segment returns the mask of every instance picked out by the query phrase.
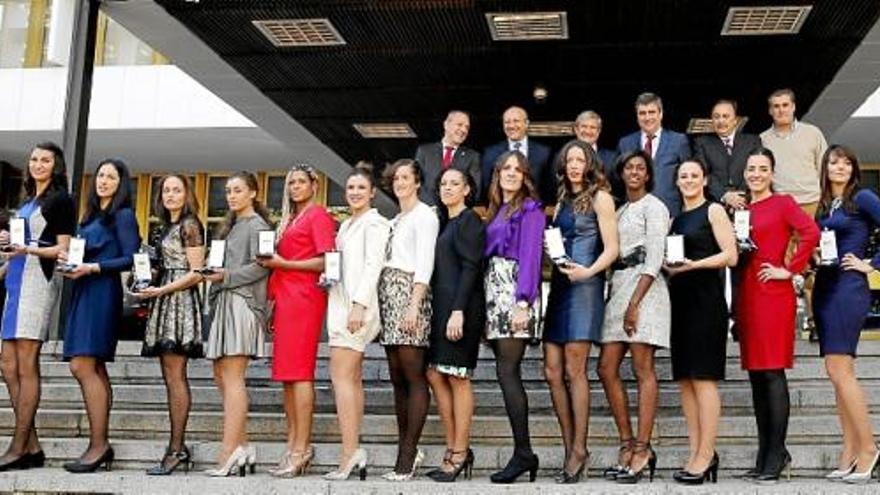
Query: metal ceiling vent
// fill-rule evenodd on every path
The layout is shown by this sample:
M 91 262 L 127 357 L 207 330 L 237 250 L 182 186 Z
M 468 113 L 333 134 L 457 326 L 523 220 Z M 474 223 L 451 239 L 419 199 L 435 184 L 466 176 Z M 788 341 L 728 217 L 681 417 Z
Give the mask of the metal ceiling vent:
M 569 121 L 545 121 L 541 122 L 530 122 L 528 129 L 529 136 L 544 137 L 549 137 L 570 136 L 574 135 L 573 126 L 575 122 Z
M 353 127 L 364 139 L 395 139 L 416 138 L 417 136 L 411 127 L 406 123 L 354 123 Z
M 485 14 L 493 41 L 524 41 L 569 39 L 566 11 L 557 12 L 491 13 Z
M 721 31 L 721 35 L 730 36 L 798 34 L 813 6 L 775 6 L 753 7 L 730 7 Z
M 312 18 L 310 19 L 290 19 L 256 20 L 251 21 L 257 29 L 277 47 L 312 47 L 346 45 L 345 41 L 328 18 Z

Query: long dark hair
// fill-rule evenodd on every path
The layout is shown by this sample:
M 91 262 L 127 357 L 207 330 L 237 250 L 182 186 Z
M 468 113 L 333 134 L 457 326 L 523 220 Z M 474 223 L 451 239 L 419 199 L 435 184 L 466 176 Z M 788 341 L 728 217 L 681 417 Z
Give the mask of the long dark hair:
M 49 186 L 38 199 L 36 196 L 36 183 L 30 172 L 29 166 L 25 169 L 23 186 L 25 191 L 25 202 L 35 199 L 42 204 L 45 199 L 59 192 L 67 192 L 68 186 L 68 182 L 66 172 L 66 163 L 63 151 L 60 146 L 53 142 L 47 141 L 36 144 L 28 155 L 30 160 L 30 155 L 37 149 L 48 151 L 53 154 L 53 166 Z
M 839 144 L 832 144 L 825 152 L 822 159 L 820 170 L 820 183 L 821 195 L 816 217 L 822 216 L 830 212 L 833 199 L 831 184 L 828 178 L 828 168 L 833 158 L 844 158 L 848 160 L 852 167 L 851 177 L 845 187 L 842 197 L 842 208 L 848 213 L 856 213 L 858 208 L 853 199 L 855 195 L 861 188 L 861 177 L 859 161 L 854 152 L 849 148 Z
M 117 211 L 126 208 L 132 208 L 132 200 L 130 173 L 124 162 L 118 158 L 109 158 L 100 161 L 90 182 L 89 192 L 85 210 L 80 224 L 86 224 L 98 217 L 102 223 L 107 224 L 111 223 Z M 119 177 L 119 184 L 107 209 L 102 209 L 96 188 L 97 179 L 100 171 L 105 166 L 113 166 Z
M 591 212 L 593 208 L 593 201 L 599 190 L 610 191 L 610 186 L 601 168 L 601 164 L 597 154 L 590 145 L 579 140 L 572 140 L 565 145 L 559 154 L 556 169 L 559 185 L 557 195 L 557 204 L 561 204 L 567 200 L 571 200 L 575 213 L 584 214 Z M 581 177 L 582 187 L 581 192 L 575 193 L 571 182 L 566 172 L 567 154 L 574 148 L 582 150 L 587 161 Z
M 180 180 L 184 187 L 185 199 L 179 220 L 190 217 L 197 218 L 199 211 L 199 203 L 193 191 L 192 183 L 186 175 L 179 173 L 170 173 L 160 178 L 156 185 L 158 191 L 153 208 L 154 214 L 166 225 L 172 224 L 171 214 L 164 205 L 162 193 L 165 183 L 168 179 L 173 178 Z
M 227 183 L 234 179 L 239 179 L 243 181 L 248 189 L 255 192 L 258 196 L 259 192 L 259 186 L 256 176 L 250 172 L 246 171 L 240 171 L 233 174 L 227 179 Z M 217 239 L 224 239 L 232 229 L 236 221 L 236 216 L 234 212 L 229 210 L 226 214 L 217 231 Z M 255 196 L 252 202 L 253 209 L 268 225 L 272 224 L 268 210 L 262 204 Z
M 500 155 L 494 164 L 491 182 L 488 190 L 489 204 L 487 214 L 488 221 L 492 221 L 502 206 L 503 200 L 503 195 L 500 184 L 500 172 L 506 163 L 510 158 L 514 158 L 517 164 L 517 168 L 523 175 L 523 183 L 521 188 L 516 195 L 508 204 L 508 208 L 505 215 L 508 218 L 521 209 L 526 199 L 537 200 L 538 196 L 536 190 L 531 174 L 529 162 L 522 152 L 514 150 L 505 152 Z
M 617 161 L 615 168 L 617 174 L 623 181 L 623 170 L 628 162 L 635 157 L 639 157 L 644 160 L 648 174 L 648 178 L 645 185 L 646 192 L 650 192 L 654 189 L 655 179 L 653 161 L 652 157 L 646 152 L 642 150 L 635 150 L 621 156 Z

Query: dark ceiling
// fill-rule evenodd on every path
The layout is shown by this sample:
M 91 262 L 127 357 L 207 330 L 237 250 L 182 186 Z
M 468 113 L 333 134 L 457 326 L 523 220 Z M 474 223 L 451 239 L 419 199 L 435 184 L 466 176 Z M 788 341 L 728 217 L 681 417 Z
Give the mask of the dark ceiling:
M 346 160 L 371 159 L 380 163 L 413 154 L 418 142 L 439 140 L 442 121 L 448 108 L 461 108 L 472 112 L 472 129 L 467 145 L 479 149 L 503 138 L 499 115 L 510 104 L 524 105 L 533 121 L 573 119 L 580 110 L 595 109 L 605 120 L 601 144 L 613 148 L 619 136 L 636 128 L 632 103 L 639 92 L 654 91 L 664 98 L 666 127 L 682 131 L 691 117 L 707 117 L 712 103 L 720 96 L 739 100 L 741 113 L 751 118 L 746 129 L 758 133 L 769 125 L 765 98 L 772 89 L 789 86 L 797 92 L 799 115 L 806 111 L 880 16 L 880 3 L 875 0 L 765 1 L 742 0 L 542 1 L 391 0 L 379 1 L 305 0 L 156 0 L 241 73 Z M 730 37 L 719 35 L 729 7 L 755 5 L 814 5 L 799 35 Z M 567 11 L 569 39 L 562 41 L 496 42 L 491 39 L 485 12 Z M 275 48 L 250 22 L 255 19 L 314 18 L 328 17 L 348 44 L 329 48 Z M 419 138 L 399 140 L 365 140 L 352 127 L 353 122 L 399 122 L 409 122 Z M 536 104 L 531 95 L 537 83 L 545 85 L 550 95 L 543 104 Z

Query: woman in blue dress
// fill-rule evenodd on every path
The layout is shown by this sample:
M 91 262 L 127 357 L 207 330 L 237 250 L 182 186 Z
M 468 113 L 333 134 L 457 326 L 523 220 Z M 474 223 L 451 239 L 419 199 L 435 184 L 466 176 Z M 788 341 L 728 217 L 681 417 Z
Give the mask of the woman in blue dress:
M 120 272 L 129 270 L 140 244 L 137 221 L 131 206 L 130 176 L 126 165 L 119 159 L 108 159 L 100 163 L 92 179 L 86 208 L 76 235 L 85 240 L 84 262 L 63 275 L 72 280 L 72 295 L 68 309 L 63 357 L 70 362 L 70 370 L 80 385 L 89 421 L 90 439 L 88 448 L 77 460 L 63 465 L 67 471 L 77 473 L 94 471 L 103 464 L 109 469 L 115 455 L 108 439 L 108 425 L 112 394 L 105 363 L 114 360 L 122 309 L 123 293 Z M 67 254 L 62 252 L 58 259 L 67 262 Z
M 871 232 L 880 225 L 880 198 L 870 188 L 860 188 L 860 172 L 858 160 L 852 151 L 840 145 L 833 145 L 825 153 L 820 170 L 821 190 L 820 203 L 816 218 L 821 230 L 835 232 L 839 264 L 835 266 L 820 266 L 817 273 L 813 296 L 813 310 L 819 335 L 820 353 L 825 359 L 826 370 L 834 387 L 844 443 L 837 469 L 827 475 L 827 479 L 851 482 L 868 482 L 880 457 L 880 452 L 874 442 L 872 424 L 869 417 L 864 393 L 855 376 L 854 362 L 860 334 L 872 301 L 866 275 L 880 268 L 880 252 L 871 260 L 865 260 Z
M 44 464 L 45 458 L 36 434 L 34 419 L 39 404 L 40 394 L 39 356 L 42 343 L 57 329 L 62 282 L 54 270 L 55 261 L 60 251 L 65 250 L 75 227 L 73 202 L 67 193 L 67 183 L 62 150 L 55 143 L 41 143 L 33 148 L 30 154 L 24 186 L 26 196 L 17 213 L 18 218 L 24 219 L 25 237 L 23 244 L 9 245 L 13 241 L 5 228 L 0 234 L 0 242 L 9 248 L 2 256 L 9 262 L 2 268 L 8 290 L 2 322 L 3 353 L 0 357 L 0 364 L 15 416 L 15 429 L 9 447 L 0 459 L 0 471 L 38 467 Z
M 604 314 L 605 271 L 618 256 L 617 220 L 612 196 L 597 155 L 590 145 L 574 139 L 563 147 L 557 168 L 561 183 L 552 227 L 560 228 L 567 256 L 572 260 L 553 270 L 546 314 L 544 339 L 545 375 L 562 434 L 565 453 L 563 469 L 555 480 L 561 483 L 575 483 L 579 481 L 588 462 L 587 435 L 589 416 L 589 388 L 587 368 L 591 343 L 600 341 Z

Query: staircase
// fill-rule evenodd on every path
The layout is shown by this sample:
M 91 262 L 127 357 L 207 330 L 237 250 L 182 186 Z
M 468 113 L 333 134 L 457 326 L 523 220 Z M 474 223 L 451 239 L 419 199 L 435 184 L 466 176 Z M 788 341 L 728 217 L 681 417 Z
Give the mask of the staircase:
M 152 464 L 163 454 L 168 434 L 165 392 L 157 359 L 139 358 L 140 342 L 120 342 L 116 363 L 107 364 L 115 392 L 110 427 L 118 465 L 136 470 Z M 799 340 L 796 347 L 796 368 L 789 373 L 792 409 L 788 445 L 794 459 L 795 476 L 814 476 L 835 467 L 841 441 L 832 389 L 815 345 Z M 62 342 L 47 342 L 42 357 L 43 390 L 37 425 L 50 464 L 56 465 L 79 456 L 87 444 L 88 424 L 78 387 L 60 356 Z M 731 473 L 751 467 L 756 449 L 756 435 L 747 374 L 739 369 L 739 346 L 731 341 L 728 352 L 727 380 L 720 385 L 723 405 L 718 446 L 723 470 Z M 474 379 L 477 409 L 472 431 L 477 470 L 485 473 L 503 466 L 510 454 L 512 441 L 500 391 L 494 376 L 494 363 L 491 351 L 483 347 Z M 383 350 L 374 343 L 367 349 L 364 367 L 367 412 L 361 438 L 369 452 L 374 473 L 383 471 L 394 463 L 396 431 L 391 388 Z M 269 362 L 258 361 L 251 364 L 247 378 L 250 397 L 249 434 L 256 445 L 261 471 L 274 464 L 284 450 L 285 428 L 280 384 L 271 382 Z M 221 400 L 213 384 L 210 360 L 191 361 L 189 372 L 193 394 L 193 409 L 188 428 L 188 441 L 201 468 L 213 462 L 222 432 Z M 543 376 L 540 347 L 529 348 L 523 363 L 523 376 L 529 393 L 532 441 L 546 471 L 558 468 L 563 460 L 559 431 Z M 652 441 L 662 470 L 679 469 L 687 454 L 687 434 L 676 384 L 671 381 L 669 352 L 660 351 L 656 360 L 660 381 L 660 407 Z M 329 348 L 322 344 L 319 354 L 314 442 L 316 446 L 316 471 L 327 470 L 336 463 L 339 437 L 335 419 L 335 408 L 328 373 Z M 617 453 L 617 433 L 595 371 L 597 350 L 593 351 L 590 368 L 592 389 L 589 445 L 594 471 L 613 463 Z M 861 343 L 857 371 L 873 413 L 880 411 L 880 341 L 865 341 Z M 428 452 L 427 466 L 437 465 L 443 453 L 443 430 L 432 406 L 420 445 Z M 10 436 L 14 421 L 6 390 L 0 386 L 0 435 Z M 630 390 L 631 405 L 635 404 L 635 385 L 627 359 L 623 372 Z

